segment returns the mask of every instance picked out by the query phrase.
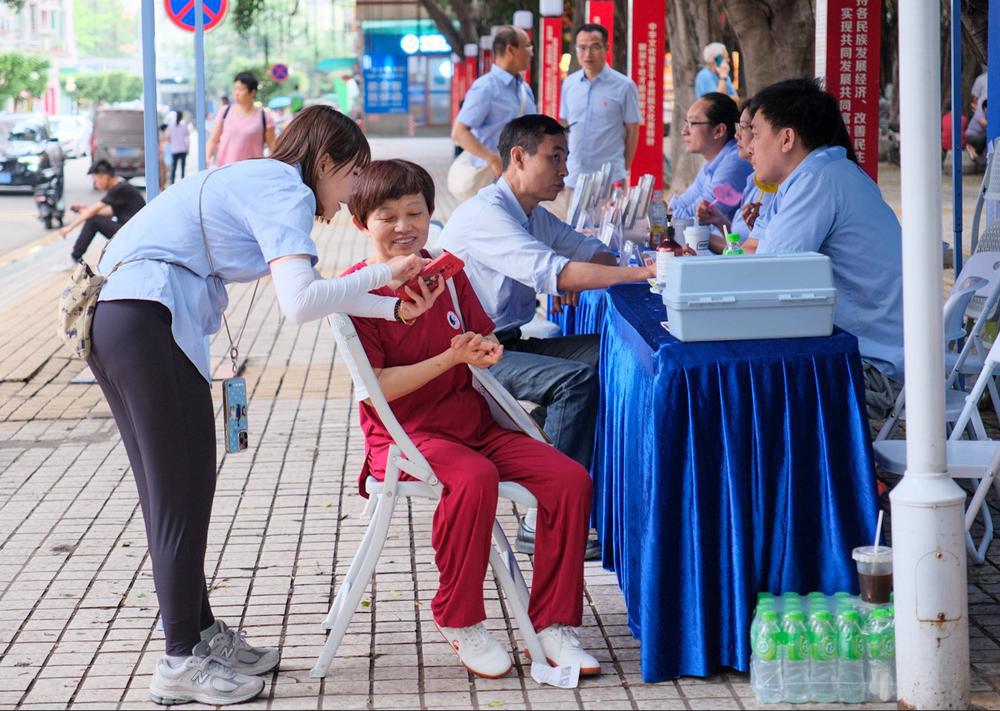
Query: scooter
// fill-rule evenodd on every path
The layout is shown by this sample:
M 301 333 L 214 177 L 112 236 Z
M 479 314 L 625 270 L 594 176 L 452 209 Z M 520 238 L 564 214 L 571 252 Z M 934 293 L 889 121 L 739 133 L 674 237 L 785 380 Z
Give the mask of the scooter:
M 33 190 L 34 199 L 38 212 L 38 218 L 44 225 L 46 229 L 52 229 L 54 222 L 58 222 L 59 227 L 63 227 L 65 208 L 63 194 L 63 186 L 62 177 L 53 168 L 46 168 L 41 171 L 40 177 Z

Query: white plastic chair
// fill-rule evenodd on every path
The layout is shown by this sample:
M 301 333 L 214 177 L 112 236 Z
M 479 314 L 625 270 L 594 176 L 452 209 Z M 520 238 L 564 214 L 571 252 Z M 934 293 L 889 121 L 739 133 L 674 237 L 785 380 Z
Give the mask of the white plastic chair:
M 966 312 L 976 311 L 975 321 L 960 352 L 946 351 L 946 367 L 949 371 L 945 387 L 953 388 L 959 376 L 976 376 L 982 371 L 985 357 L 989 349 L 983 338 L 986 322 L 995 311 L 1000 298 L 1000 251 L 980 251 L 970 257 L 955 283 L 965 287 L 976 283 L 980 284 Z M 995 412 L 1000 419 L 1000 394 L 997 389 L 995 380 L 991 379 L 986 385 Z
M 977 565 L 984 562 L 994 534 L 992 516 L 986 502 L 986 497 L 991 486 L 995 486 L 1000 495 L 1000 480 L 997 475 L 1000 464 L 1000 442 L 988 439 L 978 414 L 978 404 L 1000 363 L 1000 339 L 988 351 L 984 366 L 957 419 L 947 443 L 948 474 L 953 478 L 967 478 L 976 481 L 976 488 L 966 509 L 966 547 Z M 876 441 L 873 445 L 876 463 L 894 474 L 903 475 L 906 469 L 906 442 L 901 440 L 889 441 Z M 977 515 L 981 515 L 984 529 L 982 537 L 977 544 L 973 539 L 970 532 Z M 979 441 L 963 441 L 961 438 L 970 422 L 980 424 L 975 428 Z
M 323 623 L 330 633 L 310 676 L 317 678 L 326 676 L 361 598 L 368 586 L 386 540 L 393 513 L 400 497 L 421 497 L 435 500 L 440 498 L 441 484 L 429 464 L 400 425 L 383 394 L 350 318 L 339 313 L 328 317 L 341 355 L 347 362 L 356 386 L 363 385 L 377 414 L 395 443 L 389 448 L 384 481 L 368 476 L 365 487 L 370 497 L 366 512 L 371 514 L 371 521 Z M 500 584 L 532 659 L 546 659 L 528 615 L 529 592 L 510 545 L 499 523 L 494 521 L 490 565 Z M 515 400 L 487 370 L 470 367 L 476 388 L 484 395 L 497 422 L 508 429 L 520 430 L 540 441 L 545 441 L 542 432 Z M 500 482 L 499 496 L 527 508 L 536 508 L 538 503 L 529 491 L 516 483 Z M 416 481 L 399 481 L 400 472 L 413 477 Z
M 965 337 L 964 318 L 967 307 L 979 288 L 987 282 L 980 278 L 971 278 L 957 283 L 943 306 L 944 346 L 946 355 L 951 344 Z M 893 433 L 900 420 L 905 420 L 905 390 L 901 390 L 895 402 L 891 413 L 885 421 L 876 437 L 876 441 L 886 440 Z M 965 393 L 948 387 L 945 392 L 945 423 L 956 422 L 965 404 Z M 985 439 L 985 430 L 977 412 L 972 424 L 978 427 L 977 433 L 982 432 L 981 439 Z M 960 361 L 968 360 L 968 353 Z M 954 380 L 949 378 L 949 387 Z

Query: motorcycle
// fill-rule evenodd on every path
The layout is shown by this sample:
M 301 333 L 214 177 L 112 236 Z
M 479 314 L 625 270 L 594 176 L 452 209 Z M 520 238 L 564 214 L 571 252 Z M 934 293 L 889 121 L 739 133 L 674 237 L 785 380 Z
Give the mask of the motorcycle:
M 38 218 L 44 225 L 46 229 L 52 229 L 54 222 L 58 222 L 59 227 L 63 227 L 65 210 L 63 195 L 62 177 L 49 167 L 42 170 L 33 190 L 34 199 L 38 213 Z

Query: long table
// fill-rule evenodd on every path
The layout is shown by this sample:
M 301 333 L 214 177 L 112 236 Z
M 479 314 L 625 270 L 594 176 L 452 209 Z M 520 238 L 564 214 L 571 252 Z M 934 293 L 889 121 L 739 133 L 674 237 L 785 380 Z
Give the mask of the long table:
M 604 567 L 615 571 L 627 604 L 629 628 L 640 641 L 643 678 L 650 683 L 682 676 L 707 676 L 724 667 L 748 671 L 750 658 L 749 630 L 756 592 L 858 591 L 851 548 L 871 543 L 878 509 L 857 339 L 842 330 L 827 338 L 681 343 L 659 324 L 666 317 L 662 301 L 644 285 L 621 285 L 586 298 L 602 298 L 600 401 L 593 468 L 596 527 L 603 545 Z

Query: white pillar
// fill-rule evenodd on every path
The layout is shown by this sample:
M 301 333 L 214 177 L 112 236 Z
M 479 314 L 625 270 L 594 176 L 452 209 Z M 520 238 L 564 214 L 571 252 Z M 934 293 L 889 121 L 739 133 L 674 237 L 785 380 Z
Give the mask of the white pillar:
M 899 708 L 965 709 L 969 704 L 969 656 L 964 508 L 965 494 L 946 473 L 943 359 L 941 227 L 941 180 L 939 163 L 940 83 L 926 80 L 940 75 L 940 21 L 937 4 L 904 1 L 899 7 L 899 38 L 904 318 L 907 421 L 907 470 L 903 479 L 891 493 L 897 679 Z

